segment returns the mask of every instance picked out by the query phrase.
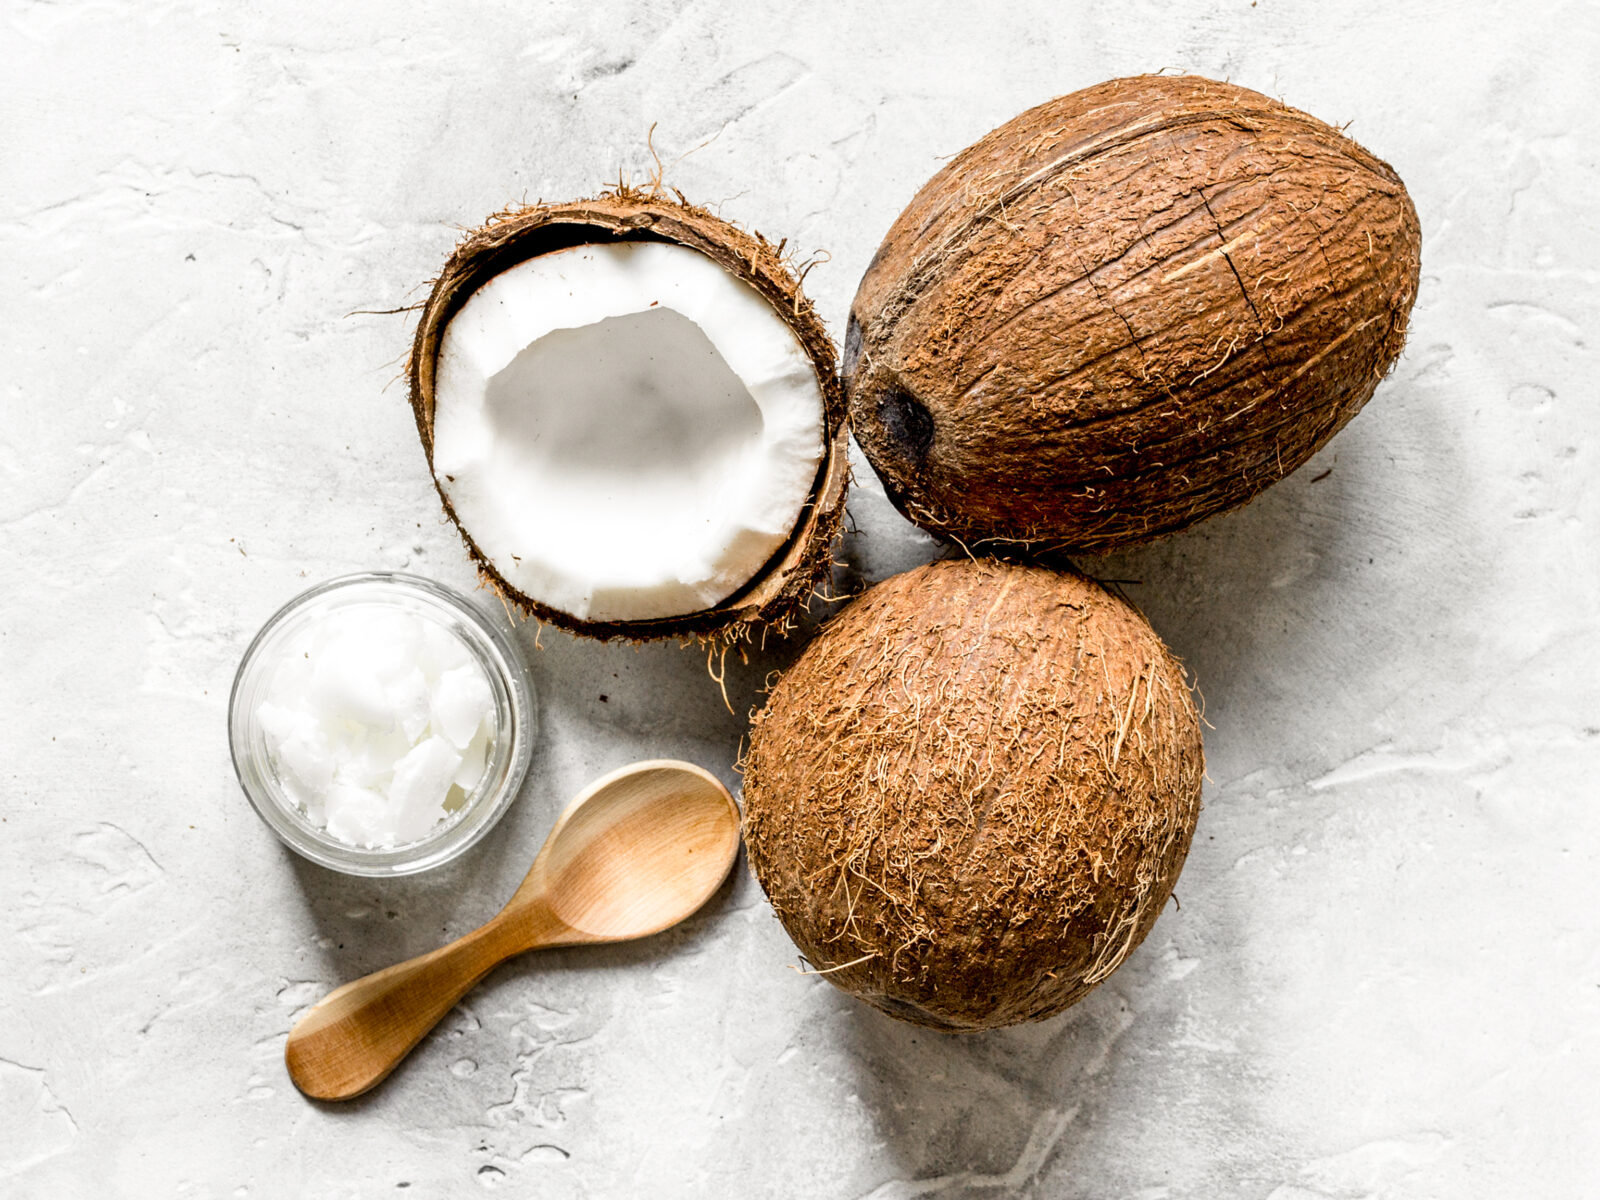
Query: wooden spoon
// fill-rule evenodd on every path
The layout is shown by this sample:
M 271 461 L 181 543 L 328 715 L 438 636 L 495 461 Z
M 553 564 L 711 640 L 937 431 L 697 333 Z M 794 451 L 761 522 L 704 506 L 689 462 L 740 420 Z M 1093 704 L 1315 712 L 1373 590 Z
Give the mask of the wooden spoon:
M 734 862 L 739 844 L 739 812 L 727 789 L 707 771 L 682 761 L 652 760 L 621 768 L 590 785 L 562 812 L 527 876 L 504 908 L 485 925 L 440 949 L 341 986 L 312 1008 L 289 1033 L 285 1051 L 286 1066 L 295 1085 L 309 1097 L 328 1100 L 352 1098 L 380 1083 L 471 987 L 503 960 L 531 949 L 629 940 L 660 932 L 690 916 L 715 893 Z

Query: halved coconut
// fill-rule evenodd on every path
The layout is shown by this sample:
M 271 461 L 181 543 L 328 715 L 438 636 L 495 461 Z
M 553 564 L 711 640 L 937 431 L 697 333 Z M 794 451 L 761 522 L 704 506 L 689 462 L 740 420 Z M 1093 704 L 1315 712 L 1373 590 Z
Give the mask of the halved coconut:
M 587 201 L 520 209 L 495 217 L 456 248 L 423 309 L 408 368 L 415 417 L 439 493 L 485 579 L 531 616 L 592 636 L 646 638 L 696 633 L 736 638 L 754 626 L 783 621 L 804 603 L 829 567 L 846 489 L 848 436 L 831 340 L 775 247 L 698 207 L 624 188 Z

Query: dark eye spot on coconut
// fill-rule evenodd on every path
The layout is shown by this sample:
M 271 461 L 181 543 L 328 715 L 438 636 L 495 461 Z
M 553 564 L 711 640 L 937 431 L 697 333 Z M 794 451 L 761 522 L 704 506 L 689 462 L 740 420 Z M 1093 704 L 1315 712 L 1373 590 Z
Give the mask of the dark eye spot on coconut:
M 847 383 L 854 373 L 860 355 L 862 336 L 860 325 L 855 315 L 851 313 L 848 320 L 843 353 L 842 376 Z
M 916 398 L 902 389 L 893 387 L 882 394 L 878 402 L 878 414 L 879 421 L 890 443 L 904 458 L 914 461 L 922 460 L 931 448 L 934 438 L 934 422 L 929 410 Z

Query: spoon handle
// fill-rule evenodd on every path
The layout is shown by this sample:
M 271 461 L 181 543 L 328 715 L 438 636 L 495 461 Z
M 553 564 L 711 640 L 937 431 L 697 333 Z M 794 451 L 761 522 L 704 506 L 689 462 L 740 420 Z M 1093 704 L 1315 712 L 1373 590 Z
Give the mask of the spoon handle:
M 293 1083 L 307 1096 L 324 1100 L 350 1099 L 378 1084 L 484 975 L 506 958 L 531 946 L 511 922 L 497 918 L 446 946 L 343 985 L 312 1007 L 289 1033 L 284 1058 Z

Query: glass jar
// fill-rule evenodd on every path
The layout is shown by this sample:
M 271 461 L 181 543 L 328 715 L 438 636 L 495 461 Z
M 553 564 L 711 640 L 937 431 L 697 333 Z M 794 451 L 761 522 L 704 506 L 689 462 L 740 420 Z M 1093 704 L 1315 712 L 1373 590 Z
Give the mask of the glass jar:
M 485 836 L 515 800 L 531 760 L 535 699 L 521 656 L 508 631 L 464 596 L 430 580 L 404 573 L 370 572 L 336 578 L 300 594 L 271 617 L 248 646 L 236 674 L 229 703 L 230 748 L 237 777 L 255 812 L 287 846 L 311 861 L 345 873 L 368 876 L 396 876 L 423 871 L 455 859 Z M 340 840 L 315 823 L 289 793 L 275 768 L 258 712 L 286 649 L 339 609 L 380 605 L 443 628 L 461 643 L 486 676 L 493 696 L 493 711 L 483 773 L 460 806 L 416 840 L 383 848 L 368 848 Z

